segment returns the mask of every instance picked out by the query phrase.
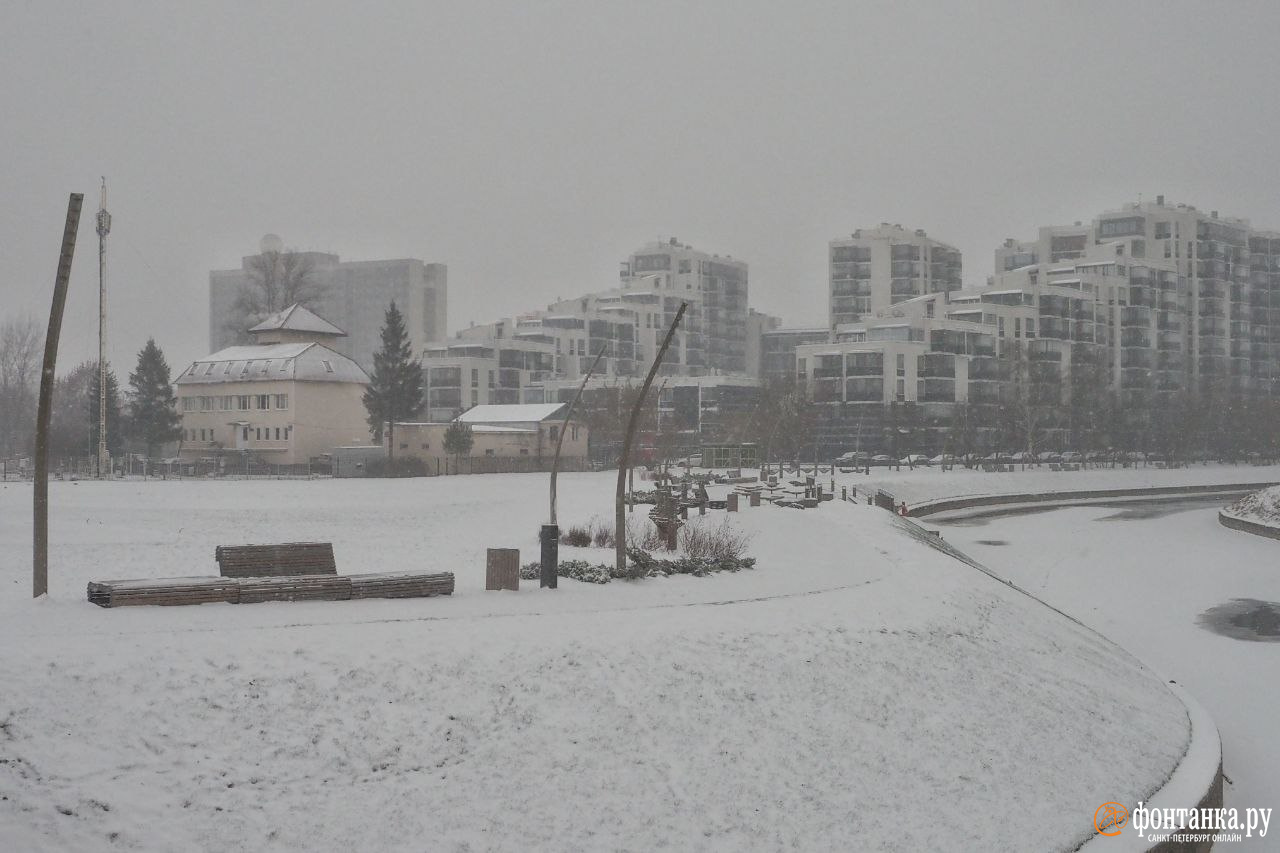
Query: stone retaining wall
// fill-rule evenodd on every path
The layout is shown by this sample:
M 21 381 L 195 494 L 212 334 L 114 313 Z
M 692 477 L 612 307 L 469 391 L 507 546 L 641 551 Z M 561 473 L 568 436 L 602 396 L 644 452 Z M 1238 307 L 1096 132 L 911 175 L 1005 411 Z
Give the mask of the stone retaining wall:
M 1219 510 L 1218 517 L 1220 524 L 1229 528 L 1269 538 L 1280 540 L 1280 527 L 1278 527 L 1228 514 L 1225 510 Z

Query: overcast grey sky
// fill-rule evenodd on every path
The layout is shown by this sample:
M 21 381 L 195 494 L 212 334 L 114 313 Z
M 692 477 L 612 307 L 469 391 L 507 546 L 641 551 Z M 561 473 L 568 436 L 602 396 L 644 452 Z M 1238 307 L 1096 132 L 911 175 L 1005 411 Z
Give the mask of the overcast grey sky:
M 795 324 L 825 322 L 826 242 L 882 219 L 920 228 L 963 249 L 966 283 L 984 281 L 996 243 L 1156 193 L 1280 229 L 1278 50 L 1280 3 L 688 3 L 68 3 L 0 1 L 0 314 L 47 314 L 67 193 L 87 193 L 60 360 L 64 369 L 96 352 L 96 270 L 93 219 L 99 175 L 107 175 L 114 228 L 109 241 L 111 358 L 124 375 L 149 334 L 155 336 L 175 366 L 207 352 L 207 271 L 237 266 L 265 232 L 279 233 L 289 247 L 333 251 L 348 259 L 413 256 L 450 265 L 450 331 L 615 283 L 618 262 L 644 241 L 667 235 L 751 263 L 751 304 Z

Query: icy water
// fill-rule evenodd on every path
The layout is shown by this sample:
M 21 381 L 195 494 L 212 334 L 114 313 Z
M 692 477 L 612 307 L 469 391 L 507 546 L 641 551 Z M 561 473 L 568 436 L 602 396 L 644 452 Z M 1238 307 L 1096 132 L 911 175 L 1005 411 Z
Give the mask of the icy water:
M 1217 512 L 1228 500 L 1218 497 L 1041 508 L 1036 512 L 994 508 L 922 519 L 926 527 L 939 530 L 947 542 L 1045 601 L 1085 622 L 1139 657 L 1167 679 L 1181 684 L 1215 718 L 1223 743 L 1228 806 L 1280 807 L 1280 738 L 1274 726 L 1280 704 L 1280 542 L 1229 529 L 1218 523 Z M 1231 845 L 1233 849 L 1280 850 L 1280 830 L 1273 829 L 1266 839 Z

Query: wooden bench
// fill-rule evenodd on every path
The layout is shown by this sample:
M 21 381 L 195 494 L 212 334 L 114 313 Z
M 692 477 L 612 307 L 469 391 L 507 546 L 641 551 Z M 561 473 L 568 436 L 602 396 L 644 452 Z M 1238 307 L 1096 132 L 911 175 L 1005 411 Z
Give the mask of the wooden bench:
M 334 574 L 314 574 L 310 575 L 293 575 L 274 577 L 254 577 L 237 579 L 239 586 L 239 604 L 260 603 L 270 601 L 347 600 L 352 597 L 352 583 L 351 578 Z
M 377 574 L 350 575 L 351 599 L 427 597 L 438 595 L 451 595 L 454 590 L 454 573 L 377 573 Z
M 236 578 L 281 577 L 305 575 L 336 575 L 336 565 L 331 542 L 297 542 L 265 545 L 216 546 L 215 558 L 219 565 L 221 576 Z
M 189 577 L 181 578 L 135 580 L 114 580 L 88 583 L 87 592 L 89 602 L 102 607 L 114 607 L 140 605 L 153 605 L 170 606 L 199 604 L 215 602 L 238 603 L 240 592 L 239 581 L 215 577 Z

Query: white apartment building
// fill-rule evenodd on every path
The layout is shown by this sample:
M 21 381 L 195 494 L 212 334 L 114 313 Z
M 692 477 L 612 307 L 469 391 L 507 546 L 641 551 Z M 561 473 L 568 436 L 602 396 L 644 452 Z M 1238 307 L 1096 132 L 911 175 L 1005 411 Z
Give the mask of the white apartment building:
M 910 230 L 896 224 L 882 223 L 877 227 L 856 230 L 848 239 L 832 240 L 829 245 L 829 327 L 833 329 L 842 324 L 857 322 L 865 316 L 895 304 L 919 296 L 961 289 L 962 264 L 961 253 L 956 248 L 931 238 L 921 229 Z

